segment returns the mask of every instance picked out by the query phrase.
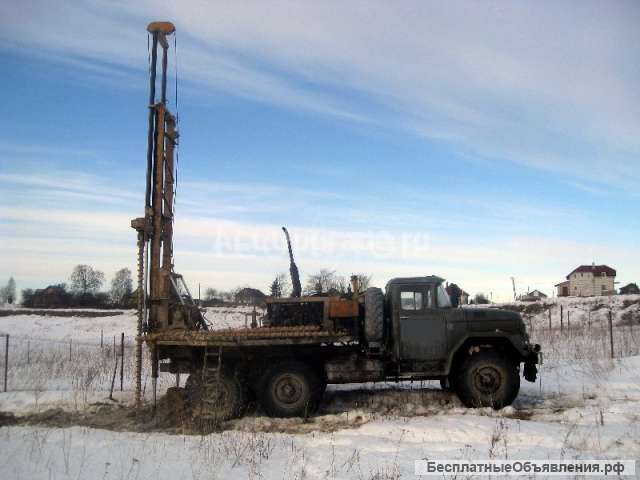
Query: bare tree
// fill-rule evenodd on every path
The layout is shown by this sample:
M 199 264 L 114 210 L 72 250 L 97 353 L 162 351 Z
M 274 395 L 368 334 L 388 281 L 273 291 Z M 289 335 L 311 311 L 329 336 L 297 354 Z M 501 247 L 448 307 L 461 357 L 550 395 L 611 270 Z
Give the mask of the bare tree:
M 217 297 L 224 301 L 229 302 L 233 301 L 235 294 L 239 289 L 240 288 L 237 288 L 233 290 L 223 291 L 217 291 Z
M 277 280 L 280 289 L 280 293 L 282 297 L 289 297 L 292 293 L 292 288 L 289 276 L 286 272 L 281 272 L 276 275 L 275 280 Z
M 0 288 L 0 303 L 6 303 L 13 304 L 16 299 L 16 283 L 13 277 L 10 277 L 5 287 Z
M 332 290 L 336 290 L 341 293 L 345 293 L 347 290 L 347 284 L 343 276 L 336 275 L 335 270 L 321 269 L 320 271 L 309 276 L 305 288 L 305 294 L 310 295 L 326 293 Z
M 212 301 L 217 298 L 221 298 L 222 294 L 222 292 L 218 292 L 215 288 L 210 287 L 205 290 L 204 300 L 208 302 Z
M 112 303 L 118 305 L 122 305 L 127 297 L 133 292 L 133 284 L 131 275 L 131 271 L 127 268 L 124 268 L 117 271 L 111 282 L 111 286 L 110 295 Z
M 220 292 L 220 294 L 223 300 L 229 302 L 234 302 L 239 292 L 245 288 L 249 288 L 248 285 L 244 285 L 246 286 L 238 286 L 230 290 L 226 291 Z
M 89 293 L 94 293 L 102 287 L 105 277 L 103 272 L 99 271 L 88 265 L 79 264 L 74 268 L 70 277 L 71 285 L 71 289 L 76 292 L 84 294 Z
M 363 292 L 371 286 L 371 283 L 372 275 L 368 275 L 364 273 L 359 273 L 356 275 L 360 291 Z
M 6 291 L 7 303 L 12 304 L 13 304 L 16 299 L 16 283 L 13 277 L 10 277 L 6 287 Z
M 477 293 L 474 298 L 475 304 L 489 304 L 490 302 L 486 294 L 482 293 Z

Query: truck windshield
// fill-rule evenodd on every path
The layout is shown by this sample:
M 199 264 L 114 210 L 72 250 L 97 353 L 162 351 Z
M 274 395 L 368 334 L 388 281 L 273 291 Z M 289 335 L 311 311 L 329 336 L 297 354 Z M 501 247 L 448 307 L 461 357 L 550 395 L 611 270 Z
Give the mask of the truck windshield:
M 452 307 L 451 301 L 448 294 L 442 285 L 441 283 L 437 288 L 437 303 L 438 307 L 443 308 L 448 308 Z

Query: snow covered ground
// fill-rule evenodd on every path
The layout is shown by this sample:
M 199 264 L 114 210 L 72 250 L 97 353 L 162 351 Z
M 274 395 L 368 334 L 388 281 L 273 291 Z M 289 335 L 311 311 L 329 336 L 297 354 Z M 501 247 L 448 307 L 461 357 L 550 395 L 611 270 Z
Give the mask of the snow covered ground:
M 123 331 L 126 337 L 131 338 L 135 337 L 137 321 L 135 310 L 126 310 L 120 315 L 93 318 L 81 316 L 73 317 L 45 315 L 17 314 L 0 318 L 0 334 L 7 333 L 13 336 L 22 337 L 62 340 L 72 339 L 93 342 L 99 344 L 101 331 L 105 338 L 119 337 Z M 246 306 L 231 306 L 229 307 L 217 307 L 207 309 L 205 316 L 215 329 L 244 326 L 245 314 L 250 314 L 254 308 Z M 83 309 L 77 309 L 83 312 L 106 312 L 103 310 Z M 74 309 L 62 309 L 61 312 L 70 312 Z M 262 310 L 258 309 L 258 314 L 262 314 Z M 21 308 L 15 311 L 20 312 Z
M 137 322 L 135 311 L 125 311 L 122 315 L 103 317 L 59 317 L 48 315 L 16 315 L 0 317 L 0 334 L 8 333 L 10 337 L 10 348 L 8 380 L 9 392 L 0 394 L 0 410 L 22 413 L 50 408 L 77 409 L 105 399 L 110 389 L 115 364 L 119 361 L 121 334 L 125 334 L 125 354 L 123 364 L 123 392 L 119 392 L 119 372 L 115 398 L 130 400 L 134 382 L 134 353 L 133 348 Z M 208 321 L 216 329 L 245 326 L 245 319 L 251 322 L 252 307 L 239 306 L 210 308 L 205 314 Z M 175 384 L 174 375 L 160 374 L 160 392 Z M 148 363 L 144 361 L 143 386 L 146 394 L 150 384 L 150 373 Z M 0 351 L 4 352 L 4 343 L 0 342 Z
M 330 386 L 319 415 L 310 419 L 268 419 L 256 414 L 230 423 L 224 432 L 204 435 L 123 432 L 79 426 L 52 428 L 39 425 L 7 425 L 0 428 L 0 479 L 74 478 L 137 479 L 155 478 L 195 479 L 260 478 L 288 479 L 317 478 L 382 479 L 413 478 L 414 459 L 547 459 L 640 458 L 640 328 L 623 324 L 622 315 L 638 304 L 623 305 L 624 299 L 615 299 L 615 359 L 610 359 L 606 325 L 593 323 L 590 328 L 576 317 L 572 330 L 544 329 L 544 311 L 532 334 L 546 353 L 539 380 L 534 385 L 523 381 L 521 393 L 514 405 L 497 412 L 487 409 L 464 409 L 453 395 L 442 391 L 432 382 L 393 384 Z M 101 328 L 107 339 L 124 331 L 130 339 L 135 327 L 134 312 L 127 312 L 119 317 L 90 318 L 21 316 L 0 317 L 0 331 L 11 333 L 10 392 L 0 395 L 0 411 L 24 414 L 60 407 L 70 411 L 88 411 L 102 408 L 94 402 L 106 403 L 115 360 L 111 346 L 99 347 Z M 207 318 L 220 327 L 244 325 L 246 308 L 211 309 Z M 126 352 L 124 392 L 116 392 L 116 400 L 130 401 L 133 381 L 133 356 Z M 599 304 L 575 301 L 574 308 L 595 308 Z M 173 375 L 161 378 L 162 389 L 174 384 Z M 28 341 L 30 359 L 25 358 Z M 148 385 L 148 371 L 143 379 Z M 72 350 L 69 361 L 69 338 Z
M 561 325 L 561 316 L 563 327 L 598 326 L 606 326 L 608 322 L 609 312 L 613 315 L 612 319 L 614 324 L 627 324 L 630 318 L 640 318 L 640 295 L 613 295 L 609 296 L 581 297 L 568 297 L 550 298 L 537 302 L 513 302 L 502 304 L 485 305 L 485 307 L 505 307 L 519 310 L 528 321 L 533 329 L 539 329 L 548 328 L 550 317 L 552 326 L 558 329 Z

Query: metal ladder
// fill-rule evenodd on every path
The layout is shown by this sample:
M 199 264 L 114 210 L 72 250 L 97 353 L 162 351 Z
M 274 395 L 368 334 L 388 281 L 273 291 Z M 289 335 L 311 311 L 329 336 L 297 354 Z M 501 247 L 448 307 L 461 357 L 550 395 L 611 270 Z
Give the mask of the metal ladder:
M 215 351 L 211 351 L 205 346 L 204 351 L 202 375 L 201 418 L 207 420 L 217 420 L 216 409 L 219 405 L 219 400 L 217 393 L 219 389 L 220 380 L 222 373 L 222 347 L 218 347 Z

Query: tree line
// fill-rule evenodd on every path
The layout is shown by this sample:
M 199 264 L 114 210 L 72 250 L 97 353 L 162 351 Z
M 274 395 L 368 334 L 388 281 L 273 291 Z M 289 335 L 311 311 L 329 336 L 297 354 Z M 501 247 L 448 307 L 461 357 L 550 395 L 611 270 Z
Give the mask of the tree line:
M 29 288 L 21 290 L 22 306 L 33 308 L 70 308 L 74 307 L 97 308 L 135 308 L 137 300 L 133 287 L 132 275 L 130 269 L 123 268 L 116 271 L 110 283 L 108 291 L 102 291 L 106 278 L 103 272 L 89 265 L 79 264 L 74 267 L 67 282 L 50 285 L 41 289 L 33 289 Z
M 137 308 L 137 292 L 133 290 L 132 272 L 127 268 L 118 269 L 114 274 L 107 291 L 101 290 L 105 283 L 105 273 L 89 265 L 79 264 L 74 267 L 69 277 L 69 282 L 54 284 L 42 289 L 23 289 L 21 293 L 23 307 L 35 308 L 71 308 L 75 307 L 96 308 Z M 282 298 L 291 295 L 291 283 L 288 273 L 282 272 L 277 274 L 271 283 L 267 294 L 248 286 L 238 287 L 231 290 L 220 290 L 213 288 L 206 288 L 200 303 L 207 307 L 229 303 L 247 303 L 247 298 L 256 295 L 263 298 L 269 295 L 275 298 Z M 332 295 L 351 295 L 351 284 L 345 277 L 337 274 L 335 270 L 323 269 L 307 277 L 302 293 L 305 296 Z M 17 303 L 16 282 L 12 276 L 5 286 L 0 288 L 0 304 L 13 304 Z M 356 275 L 361 292 L 371 286 L 371 275 L 360 273 Z M 470 303 L 482 304 L 490 302 L 484 293 L 477 293 Z
M 335 270 L 325 269 L 321 270 L 308 276 L 302 291 L 302 296 L 337 295 L 347 295 L 351 293 L 351 283 L 343 276 L 337 274 Z M 270 295 L 275 298 L 288 297 L 291 293 L 292 288 L 290 279 L 287 273 L 282 272 L 277 274 L 270 286 Z M 364 291 L 371 286 L 371 276 L 360 272 L 357 276 L 360 291 Z
M 290 296 L 292 291 L 291 281 L 288 273 L 282 272 L 275 275 L 266 293 L 247 285 L 228 290 L 220 290 L 210 287 L 205 289 L 201 301 L 202 306 L 214 306 L 229 303 L 262 303 L 267 296 L 275 298 L 284 298 Z M 322 269 L 317 272 L 308 276 L 302 292 L 303 296 L 334 295 L 351 295 L 351 283 L 344 277 L 337 274 L 335 270 Z M 371 286 L 371 276 L 361 273 L 357 275 L 361 291 Z

